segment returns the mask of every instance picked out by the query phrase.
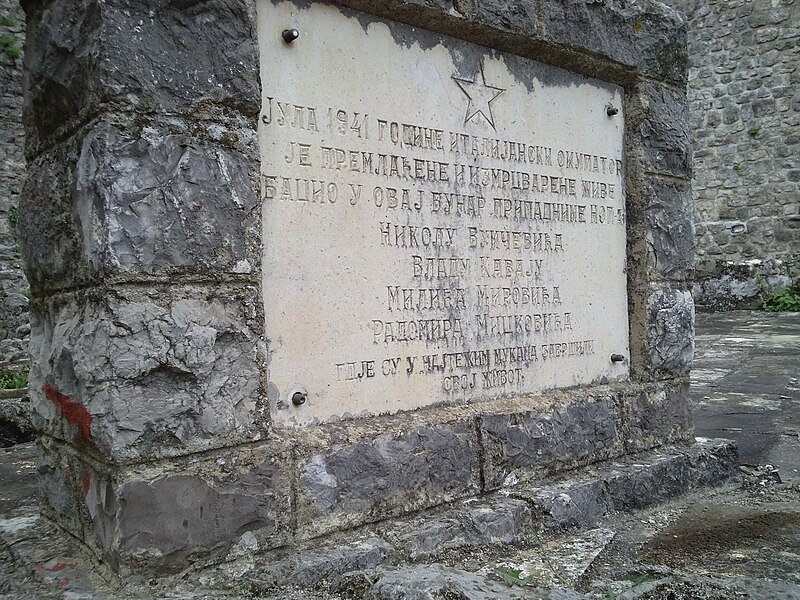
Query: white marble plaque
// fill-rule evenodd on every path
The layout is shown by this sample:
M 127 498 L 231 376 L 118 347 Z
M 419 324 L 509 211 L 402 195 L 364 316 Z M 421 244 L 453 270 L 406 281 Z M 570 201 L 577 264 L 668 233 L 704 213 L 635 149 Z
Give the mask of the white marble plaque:
M 258 1 L 263 102 L 260 131 L 264 255 L 263 283 L 270 400 L 275 424 L 304 424 L 346 417 L 396 412 L 439 403 L 463 403 L 628 378 L 628 362 L 612 362 L 612 353 L 628 357 L 628 325 L 622 95 L 620 87 L 455 39 L 324 4 Z M 286 44 L 281 31 L 296 27 L 300 38 Z M 307 396 L 302 406 L 291 403 L 297 391 Z M 609 117 L 608 106 L 620 111 Z

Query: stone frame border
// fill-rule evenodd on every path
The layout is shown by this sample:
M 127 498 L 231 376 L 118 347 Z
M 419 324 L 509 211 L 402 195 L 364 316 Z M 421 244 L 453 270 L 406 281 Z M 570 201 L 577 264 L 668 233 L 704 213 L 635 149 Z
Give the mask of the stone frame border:
M 254 0 L 145 0 L 23 0 L 27 15 L 25 120 L 29 174 L 23 195 L 19 232 L 32 292 L 32 396 L 42 437 L 46 513 L 89 544 L 118 571 L 183 568 L 193 556 L 222 557 L 244 530 L 256 529 L 261 543 L 273 547 L 494 489 L 514 470 L 538 476 L 692 437 L 686 388 L 693 350 L 691 160 L 686 99 L 686 27 L 677 12 L 655 2 L 522 0 L 416 0 L 344 1 L 339 4 L 621 84 L 625 94 L 631 380 L 608 388 L 570 389 L 512 402 L 490 402 L 456 410 L 424 409 L 411 413 L 290 432 L 272 430 L 267 406 L 260 284 L 261 232 L 257 122 L 261 106 Z M 535 422 L 564 423 L 546 443 L 558 448 L 548 460 L 510 461 L 503 432 L 512 427 L 536 447 Z M 364 455 L 378 480 L 400 459 L 410 478 L 386 484 L 392 493 L 365 503 L 359 495 L 377 480 L 353 480 L 337 488 L 332 474 L 360 469 Z M 189 522 L 181 508 L 144 511 L 180 494 L 224 517 L 215 529 Z M 568 428 L 582 423 L 594 434 L 584 446 Z M 412 457 L 420 453 L 445 458 L 417 464 Z M 146 527 L 161 529 L 148 537 L 137 534 Z

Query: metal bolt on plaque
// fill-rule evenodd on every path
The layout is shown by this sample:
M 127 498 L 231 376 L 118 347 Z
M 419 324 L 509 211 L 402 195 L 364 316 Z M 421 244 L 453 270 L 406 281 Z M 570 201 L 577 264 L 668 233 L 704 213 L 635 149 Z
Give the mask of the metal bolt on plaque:
M 283 30 L 282 35 L 283 40 L 288 44 L 290 44 L 296 40 L 299 36 L 299 31 L 293 28 L 291 29 L 287 29 Z

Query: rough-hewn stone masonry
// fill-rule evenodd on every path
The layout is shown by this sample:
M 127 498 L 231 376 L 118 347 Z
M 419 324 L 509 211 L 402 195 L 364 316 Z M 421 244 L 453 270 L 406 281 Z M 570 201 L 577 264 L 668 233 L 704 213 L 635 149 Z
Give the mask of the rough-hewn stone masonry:
M 293 60 L 288 43 L 314 43 L 313 28 L 295 42 L 285 18 L 262 21 L 271 0 L 172 2 L 117 0 L 30 0 L 24 3 L 27 15 L 25 124 L 28 176 L 20 208 L 19 235 L 32 293 L 31 392 L 42 437 L 45 511 L 118 571 L 174 571 L 196 562 L 223 560 L 246 534 L 248 548 L 271 549 L 501 488 L 510 480 L 551 474 L 693 437 L 686 388 L 693 349 L 691 159 L 686 97 L 686 28 L 678 13 L 656 2 L 420 2 L 401 0 L 283 5 L 290 15 L 322 10 L 360 36 L 380 34 L 396 57 L 406 47 L 436 53 L 438 62 L 422 57 L 399 79 L 441 86 L 459 102 L 460 126 L 492 129 L 501 91 L 514 103 L 536 92 L 546 115 L 548 97 L 589 84 L 619 104 L 593 105 L 571 119 L 592 119 L 619 134 L 620 167 L 614 159 L 595 188 L 572 182 L 579 193 L 602 194 L 610 182 L 625 192 L 608 211 L 583 214 L 614 215 L 625 259 L 583 270 L 585 287 L 570 300 L 591 316 L 592 286 L 612 285 L 621 299 L 624 355 L 604 351 L 591 379 L 512 393 L 517 380 L 504 377 L 500 393 L 411 402 L 418 410 L 383 410 L 359 403 L 363 411 L 284 426 L 351 370 L 329 364 L 305 390 L 276 389 L 271 373 L 282 339 L 268 336 L 281 317 L 280 306 L 264 305 L 281 270 L 273 264 L 269 215 L 296 209 L 299 191 L 264 172 L 262 148 L 277 139 L 263 91 L 274 89 L 265 75 Z M 358 122 L 331 110 L 328 122 L 310 127 L 310 111 L 291 81 L 282 86 L 294 125 L 310 134 L 360 131 Z M 482 333 L 542 342 L 559 341 L 567 316 L 549 317 L 550 334 L 535 327 L 546 318 L 519 315 Z M 316 138 L 284 139 L 285 163 L 302 168 L 339 168 Z M 577 207 L 559 224 L 518 223 L 525 231 L 495 235 L 501 254 L 523 252 L 514 241 L 547 229 L 583 226 Z M 399 160 L 398 173 L 451 186 L 446 167 Z M 557 181 L 555 162 L 532 194 L 572 197 L 570 181 Z M 498 223 L 505 204 L 493 200 L 490 215 L 465 214 L 465 223 Z M 322 299 L 342 292 L 318 288 L 309 276 L 303 290 Z M 378 89 L 388 113 L 405 94 Z M 360 336 L 364 317 L 355 305 L 346 319 Z M 352 79 L 367 97 L 381 79 Z M 586 121 L 569 142 L 602 127 Z M 368 344 L 396 343 L 383 329 Z M 378 276 L 366 270 L 361 284 L 370 290 Z M 478 369 L 476 361 L 455 359 L 458 369 Z M 440 338 L 411 341 L 444 348 L 439 325 Z M 369 379 L 375 367 L 364 361 L 359 370 Z M 546 350 L 566 357 L 572 345 Z M 325 76 L 350 76 L 348 65 Z M 530 107 L 505 113 L 522 119 Z M 522 142 L 536 133 L 520 127 Z M 297 272 L 314 271 L 308 259 Z M 468 237 L 466 225 L 451 235 Z M 313 354 L 315 337 L 304 346 Z
M 688 85 L 694 149 L 693 195 L 695 204 L 697 247 L 695 297 L 698 305 L 719 309 L 735 306 L 757 306 L 762 290 L 773 291 L 786 284 L 791 276 L 797 277 L 800 243 L 800 101 L 800 6 L 794 0 L 762 0 L 751 2 L 736 0 L 672 0 L 669 4 L 685 12 L 688 19 L 690 68 Z
M 28 312 L 28 286 L 23 273 L 19 246 L 16 237 L 16 225 L 18 218 L 18 207 L 25 176 L 24 141 L 24 132 L 22 124 L 22 77 L 25 18 L 19 3 L 14 0 L 1 0 L 0 5 L 0 99 L 0 363 L 27 359 L 27 350 L 29 333 Z

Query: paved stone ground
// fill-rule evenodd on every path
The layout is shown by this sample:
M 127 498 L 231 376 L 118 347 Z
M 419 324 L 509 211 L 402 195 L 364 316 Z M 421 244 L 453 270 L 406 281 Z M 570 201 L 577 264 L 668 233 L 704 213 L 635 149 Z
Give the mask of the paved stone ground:
M 800 462 L 798 458 L 798 435 L 800 431 L 800 313 L 729 312 L 700 315 L 696 339 L 696 351 L 691 390 L 695 405 L 696 435 L 730 438 L 737 441 L 741 463 L 747 465 L 771 464 L 777 466 L 783 481 L 800 483 Z
M 715 451 L 693 456 L 679 451 L 643 457 L 532 490 L 516 488 L 488 500 L 462 503 L 443 511 L 357 531 L 347 539 L 333 540 L 327 549 L 311 548 L 254 561 L 246 552 L 249 540 L 242 536 L 242 556 L 215 570 L 153 582 L 125 580 L 124 592 L 112 579 L 88 573 L 74 543 L 54 534 L 50 526 L 37 518 L 35 507 L 35 451 L 25 443 L 0 452 L 0 600 L 35 598 L 103 599 L 108 598 L 259 598 L 265 600 L 463 600 L 543 598 L 566 600 L 582 598 L 670 600 L 693 599 L 800 599 L 800 349 L 800 314 L 734 313 L 699 315 L 696 360 L 692 386 L 698 435 L 735 439 L 740 445 L 741 471 L 737 479 L 714 489 L 705 488 L 651 508 L 618 510 L 636 505 L 638 495 L 655 498 L 703 461 L 722 457 L 710 465 L 724 466 L 726 447 L 710 441 L 699 445 Z

